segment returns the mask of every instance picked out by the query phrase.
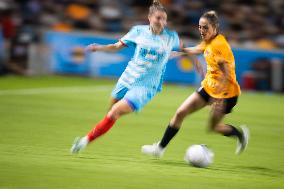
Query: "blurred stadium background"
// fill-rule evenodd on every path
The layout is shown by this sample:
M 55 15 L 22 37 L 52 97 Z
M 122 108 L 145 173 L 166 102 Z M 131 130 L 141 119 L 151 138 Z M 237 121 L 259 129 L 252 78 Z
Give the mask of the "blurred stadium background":
M 195 71 L 189 56 L 170 60 L 166 73 L 167 84 L 159 95 L 137 115 L 133 114 L 121 119 L 111 131 L 78 156 L 71 156 L 68 151 L 75 136 L 84 134 L 99 120 L 103 117 L 108 107 L 108 98 L 117 77 L 121 74 L 132 55 L 133 49 L 125 49 L 115 54 L 100 53 L 84 54 L 84 47 L 91 43 L 107 43 L 114 42 L 125 34 L 134 24 L 147 24 L 147 15 L 151 0 L 0 0 L 0 153 L 0 188 L 37 188 L 68 188 L 165 189 L 169 188 L 216 189 L 222 188 L 239 189 L 284 188 L 284 154 L 283 124 L 284 100 L 283 96 L 284 86 L 284 0 L 160 0 L 168 9 L 169 27 L 177 30 L 186 45 L 191 46 L 199 42 L 198 19 L 204 11 L 214 9 L 219 13 L 221 29 L 232 45 L 236 61 L 236 72 L 243 91 L 237 107 L 225 121 L 238 125 L 245 123 L 249 126 L 252 135 L 248 150 L 240 156 L 234 156 L 235 141 L 206 133 L 206 121 L 209 110 L 205 109 L 188 118 L 179 134 L 169 147 L 163 159 L 159 160 L 140 155 L 140 146 L 158 140 L 173 113 L 182 101 L 195 90 L 201 79 Z M 207 143 L 215 153 L 215 163 L 207 169 L 198 169 L 186 165 L 183 160 L 184 152 L 189 145 Z M 201 55 L 198 59 L 206 66 Z
M 38 0 L 0 0 L 0 20 L 1 32 L 0 43 L 1 47 L 0 58 L 0 74 L 13 73 L 27 75 L 60 74 L 72 74 L 96 77 L 118 77 L 125 67 L 132 54 L 130 49 L 106 57 L 104 52 L 91 55 L 85 55 L 83 51 L 84 46 L 91 43 L 105 43 L 114 42 L 124 35 L 134 24 L 147 24 L 148 8 L 152 1 L 148 0 L 55 0 L 42 1 Z M 227 37 L 234 50 L 237 66 L 237 78 L 244 89 L 271 91 L 284 91 L 284 83 L 283 64 L 284 56 L 283 52 L 284 44 L 284 2 L 280 0 L 183 0 L 162 0 L 168 11 L 169 27 L 177 31 L 187 46 L 194 45 L 199 41 L 198 24 L 199 17 L 204 11 L 214 9 L 219 13 L 222 33 Z M 180 58 L 171 61 L 168 67 L 165 81 L 189 84 L 197 84 L 201 81 L 196 74 L 189 58 Z M 199 61 L 204 62 L 201 56 Z

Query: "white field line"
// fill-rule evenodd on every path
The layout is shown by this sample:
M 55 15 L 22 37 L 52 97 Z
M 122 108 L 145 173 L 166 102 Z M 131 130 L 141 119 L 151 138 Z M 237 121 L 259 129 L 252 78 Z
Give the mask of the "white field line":
M 40 88 L 36 88 L 22 89 L 0 90 L 0 96 L 7 95 L 31 95 L 46 94 L 65 93 L 86 93 L 100 91 L 106 91 L 111 90 L 112 85 L 103 85 L 99 86 L 86 86 L 68 87 L 54 87 Z

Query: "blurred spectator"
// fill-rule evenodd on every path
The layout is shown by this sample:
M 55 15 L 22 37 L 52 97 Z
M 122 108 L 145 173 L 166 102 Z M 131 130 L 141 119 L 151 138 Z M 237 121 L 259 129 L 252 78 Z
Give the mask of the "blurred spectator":
M 114 32 L 118 32 L 122 30 L 122 11 L 119 6 L 119 2 L 117 1 L 107 2 L 109 1 L 104 1 L 104 3 L 102 3 L 99 9 L 99 12 L 101 16 L 101 18 L 104 24 L 104 29 L 105 31 Z
M 14 21 L 12 16 L 13 14 L 12 10 L 6 9 L 8 10 L 0 10 L 0 25 L 2 29 L 4 38 L 9 39 L 13 38 L 16 34 L 16 23 Z
M 10 38 L 16 33 L 15 29 L 15 18 L 19 19 L 16 22 L 22 22 L 37 27 L 54 29 L 58 31 L 69 31 L 75 29 L 114 32 L 123 32 L 129 29 L 131 25 L 148 23 L 144 16 L 147 15 L 148 7 L 152 2 L 152 0 L 72 0 L 51 0 L 47 1 L 33 0 L 2 0 L 0 3 L 1 24 L 3 27 L 4 36 Z M 196 25 L 201 14 L 206 10 L 213 9 L 219 13 L 222 31 L 227 34 L 228 39 L 233 45 L 270 49 L 279 48 L 283 48 L 284 8 L 284 0 L 275 0 L 271 1 L 267 0 L 160 0 L 167 8 L 168 12 L 168 16 L 174 18 L 169 24 L 170 27 L 174 27 L 180 35 L 193 40 L 200 40 Z M 1 12 L 1 8 L 7 10 L 7 6 L 9 11 Z
M 32 34 L 31 36 L 29 32 L 24 31 L 17 33 L 17 35 L 11 40 L 10 54 L 9 52 L 10 56 L 9 59 L 7 63 L 7 67 L 8 71 L 14 73 L 22 75 L 26 75 L 27 74 L 28 62 L 28 57 L 29 45 L 31 44 L 32 40 Z
M 67 32 L 74 30 L 80 30 L 100 32 L 124 32 L 129 30 L 132 25 L 143 24 L 147 23 L 148 6 L 152 3 L 152 0 L 50 0 L 46 1 L 36 0 L 0 0 L 0 22 L 5 40 L 5 46 L 7 50 L 7 54 L 11 53 L 10 58 L 10 63 L 16 72 L 23 73 L 25 69 L 26 54 L 23 50 L 32 42 L 37 42 L 42 31 L 53 30 Z M 220 19 L 221 29 L 226 35 L 230 43 L 234 46 L 239 46 L 251 48 L 274 49 L 278 48 L 284 49 L 284 0 L 160 0 L 167 9 L 169 20 L 168 26 L 174 28 L 183 38 L 187 38 L 194 41 L 200 40 L 197 26 L 199 18 L 204 11 L 213 9 L 217 11 Z M 25 36 L 29 36 L 29 40 L 25 40 Z M 19 66 L 17 69 L 14 64 Z M 19 64 L 15 64 L 18 60 Z
M 66 11 L 67 16 L 71 18 L 73 21 L 73 25 L 75 28 L 82 29 L 90 29 L 89 25 L 88 20 L 91 14 L 91 10 L 86 6 L 83 4 L 78 4 L 74 3 L 67 6 Z

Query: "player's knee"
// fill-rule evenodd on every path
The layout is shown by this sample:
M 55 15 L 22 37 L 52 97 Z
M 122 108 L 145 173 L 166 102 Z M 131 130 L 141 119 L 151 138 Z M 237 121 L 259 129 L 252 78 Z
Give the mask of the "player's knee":
M 108 117 L 110 117 L 115 120 L 117 120 L 122 114 L 119 108 L 118 108 L 114 105 L 110 110 L 108 113 Z
M 117 119 L 118 116 L 116 115 L 114 111 L 110 110 L 107 114 L 107 116 L 111 118 L 112 119 Z
M 181 120 L 182 120 L 186 117 L 187 113 L 188 112 L 184 109 L 181 109 L 181 108 L 177 110 L 175 115 L 176 119 Z

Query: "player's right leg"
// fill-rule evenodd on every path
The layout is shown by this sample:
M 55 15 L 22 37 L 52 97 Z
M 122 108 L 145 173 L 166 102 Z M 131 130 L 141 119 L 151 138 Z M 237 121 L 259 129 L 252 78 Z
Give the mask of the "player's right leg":
M 141 151 L 141 152 L 145 154 L 150 155 L 157 157 L 161 157 L 162 156 L 164 152 L 166 147 L 179 130 L 183 121 L 185 117 L 206 106 L 207 102 L 196 92 L 195 92 L 186 99 L 177 110 L 175 114 L 171 120 L 160 142 L 152 144 L 153 145 L 146 145 L 142 146 Z
M 120 99 L 115 98 L 111 97 L 110 101 L 110 105 L 108 110 L 112 110 L 110 109 L 114 106 L 113 105 L 117 103 Z
M 246 125 L 241 125 L 240 128 L 242 136 L 240 140 L 238 140 L 238 142 L 236 150 L 236 152 L 234 153 L 238 154 L 242 153 L 247 147 L 249 140 L 249 135 L 250 135 L 248 127 L 244 126 Z
M 81 138 L 80 137 L 76 137 L 72 146 L 70 150 L 70 152 L 74 154 L 77 153 L 85 148 L 89 142 L 88 137 L 86 136 Z
M 85 137 L 77 139 L 71 148 L 71 153 L 77 153 L 83 149 L 91 142 L 107 132 L 113 126 L 117 119 L 123 115 L 133 112 L 133 110 L 126 100 L 121 100 L 119 101 L 113 105 L 111 109 L 103 119 L 99 122 L 96 125 Z

